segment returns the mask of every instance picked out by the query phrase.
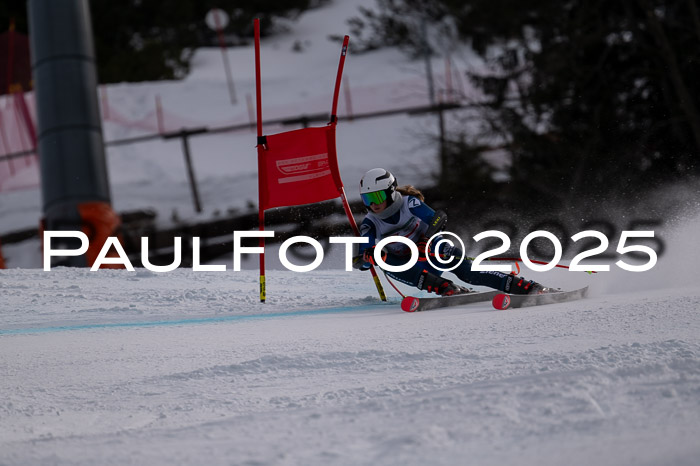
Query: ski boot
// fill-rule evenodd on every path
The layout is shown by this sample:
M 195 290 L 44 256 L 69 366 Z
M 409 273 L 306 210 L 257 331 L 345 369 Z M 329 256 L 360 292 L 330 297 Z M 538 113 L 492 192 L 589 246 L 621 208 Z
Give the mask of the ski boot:
M 532 280 L 526 280 L 525 278 L 512 275 L 507 278 L 504 292 L 511 294 L 542 294 L 551 292 L 552 290 Z
M 467 289 L 455 284 L 451 281 L 438 276 L 431 273 L 425 270 L 421 274 L 417 285 L 418 289 L 436 293 L 440 296 L 450 296 L 471 292 Z

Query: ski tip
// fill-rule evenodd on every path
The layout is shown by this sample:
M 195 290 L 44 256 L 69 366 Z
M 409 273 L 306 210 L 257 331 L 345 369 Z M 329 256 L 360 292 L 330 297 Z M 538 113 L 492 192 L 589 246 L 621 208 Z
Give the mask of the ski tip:
M 419 305 L 420 300 L 418 298 L 407 296 L 402 300 L 401 305 L 402 310 L 406 312 L 415 312 L 417 309 Z
M 492 304 L 495 309 L 502 310 L 507 310 L 511 303 L 510 295 L 504 293 L 500 293 L 493 297 Z

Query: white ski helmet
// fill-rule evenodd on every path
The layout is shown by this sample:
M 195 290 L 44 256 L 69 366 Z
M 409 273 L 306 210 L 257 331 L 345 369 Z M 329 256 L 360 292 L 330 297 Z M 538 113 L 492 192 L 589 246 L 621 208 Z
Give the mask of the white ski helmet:
M 365 206 L 369 209 L 371 203 L 379 204 L 387 200 L 387 206 L 391 205 L 398 197 L 396 190 L 397 182 L 396 178 L 388 171 L 382 168 L 375 168 L 370 170 L 361 178 L 359 188 L 361 197 Z

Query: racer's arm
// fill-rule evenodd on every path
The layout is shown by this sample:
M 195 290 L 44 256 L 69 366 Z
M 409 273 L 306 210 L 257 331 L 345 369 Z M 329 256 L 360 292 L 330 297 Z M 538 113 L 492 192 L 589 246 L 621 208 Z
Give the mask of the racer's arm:
M 417 242 L 420 254 L 423 256 L 426 254 L 427 240 L 435 234 L 444 229 L 447 220 L 447 216 L 445 212 L 441 210 L 435 211 L 426 204 L 415 197 L 411 197 L 409 200 L 409 208 L 413 214 L 417 216 L 420 220 L 428 225 L 428 228 Z
M 409 210 L 421 220 L 429 225 L 435 214 L 434 210 L 426 204 L 415 197 L 411 196 L 408 203 Z
M 371 267 L 371 263 L 367 260 L 372 251 L 373 247 L 375 246 L 377 237 L 377 231 L 373 222 L 365 218 L 359 227 L 361 236 L 369 239 L 368 243 L 363 243 L 359 244 L 358 254 L 353 259 L 353 267 L 354 267 L 360 270 L 367 270 Z

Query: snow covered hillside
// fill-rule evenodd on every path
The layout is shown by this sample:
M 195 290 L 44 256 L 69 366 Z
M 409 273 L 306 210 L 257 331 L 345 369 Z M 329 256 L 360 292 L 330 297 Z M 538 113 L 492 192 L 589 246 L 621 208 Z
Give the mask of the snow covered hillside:
M 197 216 L 194 211 L 180 139 L 156 140 L 134 144 L 107 146 L 107 161 L 114 208 L 119 212 L 148 208 L 157 210 L 160 224 L 168 224 L 174 211 L 183 220 L 209 219 L 216 211 L 225 212 L 229 209 L 245 209 L 251 202 L 257 205 L 257 155 L 254 129 L 194 137 L 190 139 L 195 175 L 199 183 L 204 211 Z M 246 124 L 251 122 L 247 98 L 255 99 L 254 50 L 251 46 L 233 48 L 228 51 L 238 102 L 235 106 L 230 103 L 220 49 L 198 49 L 192 61 L 192 73 L 181 81 L 126 83 L 104 86 L 100 92 L 105 142 L 158 133 L 156 105 L 161 102 L 164 130 L 174 131 L 183 126 L 217 128 L 234 124 Z M 265 121 L 329 112 L 342 43 L 329 40 L 329 36 L 348 34 L 347 18 L 358 15 L 358 5 L 372 6 L 373 0 L 333 1 L 327 6 L 309 11 L 291 25 L 292 31 L 262 40 L 261 52 L 263 117 Z M 338 125 L 337 140 L 340 168 L 351 200 L 359 198 L 355 184 L 365 171 L 379 163 L 390 164 L 402 182 L 426 186 L 437 167 L 436 151 L 424 135 L 435 132 L 436 120 L 433 116 L 408 116 L 404 114 L 385 118 L 343 121 Z M 410 61 L 397 50 L 390 49 L 359 55 L 352 54 L 352 37 L 343 79 L 346 86 L 339 100 L 339 117 L 357 114 L 429 104 L 423 63 Z M 36 188 L 0 192 L 0 233 L 37 226 L 42 211 L 40 190 Z M 444 62 L 436 57 L 436 87 L 443 87 Z M 293 126 L 265 126 L 265 134 L 297 129 Z M 18 173 L 23 186 L 32 176 L 39 184 L 35 166 L 30 173 Z M 465 63 L 454 61 L 454 74 L 465 71 Z M 295 51 L 295 44 L 303 44 L 302 52 Z
M 398 295 L 384 282 L 390 301 L 380 302 L 369 274 L 328 267 L 302 274 L 271 266 L 267 274 L 268 303 L 259 304 L 257 271 L 233 272 L 230 258 L 222 258 L 226 272 L 195 272 L 188 268 L 160 274 L 144 270 L 42 269 L 37 243 L 4 248 L 10 269 L 0 271 L 0 465 L 52 464 L 247 465 L 564 465 L 697 465 L 700 454 L 700 287 L 697 279 L 699 212 L 686 211 L 684 218 L 669 219 L 662 234 L 667 249 L 650 271 L 636 274 L 619 269 L 591 275 L 556 269 L 542 274 L 523 269 L 522 275 L 562 289 L 590 285 L 590 297 L 579 302 L 495 312 L 488 303 L 410 314 L 400 311 Z M 255 137 L 250 131 L 191 138 L 196 174 L 202 186 L 203 214 L 193 213 L 179 141 L 109 147 L 108 160 L 116 210 L 154 208 L 161 223 L 169 222 L 174 210 L 186 221 L 257 201 Z M 371 0 L 336 1 L 304 15 L 288 34 L 262 42 L 264 117 L 272 118 L 327 111 L 340 49 L 326 35 L 347 33 L 346 19 Z M 130 121 L 147 121 L 157 94 L 169 113 L 195 123 L 211 125 L 249 121 L 244 96 L 254 91 L 252 47 L 229 51 L 240 104 L 230 106 L 219 50 L 198 50 L 190 77 L 180 82 L 125 84 L 107 87 L 110 109 Z M 396 173 L 400 182 L 421 185 L 435 168 L 434 151 L 418 135 L 435 130 L 433 117 L 400 117 L 341 122 L 338 127 L 339 165 L 351 200 L 357 197 L 356 182 L 367 169 L 383 164 Z M 345 74 L 352 86 L 354 112 L 428 102 L 421 64 L 408 61 L 395 50 L 348 56 Z M 39 189 L 0 192 L 0 232 L 36 226 L 42 210 Z M 106 140 L 142 135 L 146 130 L 111 120 L 105 123 Z M 684 185 L 666 202 L 688 195 Z M 291 51 L 295 41 L 303 45 L 301 54 Z

